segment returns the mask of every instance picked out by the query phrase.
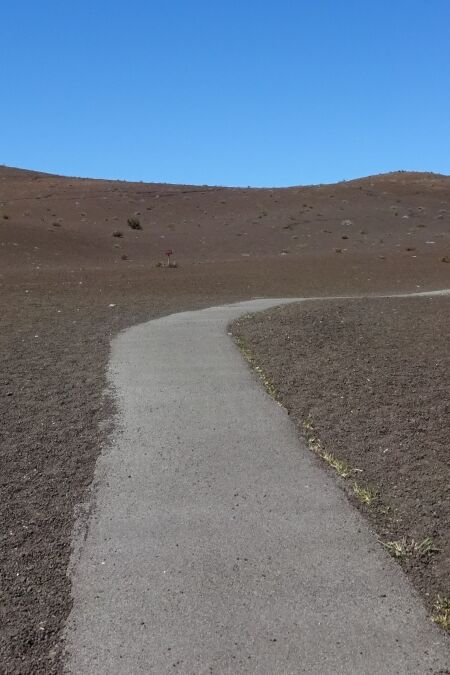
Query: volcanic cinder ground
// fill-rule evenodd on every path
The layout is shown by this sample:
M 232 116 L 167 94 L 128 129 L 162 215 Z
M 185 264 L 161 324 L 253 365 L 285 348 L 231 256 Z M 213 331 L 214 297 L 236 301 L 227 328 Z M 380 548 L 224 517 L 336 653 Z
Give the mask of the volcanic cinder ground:
M 0 411 L 2 499 L 0 505 L 3 527 L 0 554 L 2 604 L 1 609 L 0 661 L 6 673 L 52 673 L 61 671 L 60 632 L 71 606 L 70 584 L 66 573 L 75 511 L 91 481 L 95 464 L 114 419 L 114 399 L 105 395 L 105 372 L 111 337 L 127 326 L 172 312 L 262 296 L 293 297 L 411 292 L 450 287 L 450 177 L 431 174 L 395 173 L 332 185 L 278 189 L 244 189 L 163 185 L 69 178 L 0 167 L 0 232 L 1 340 Z M 341 335 L 344 348 L 340 371 L 343 378 L 356 350 L 366 364 L 377 350 L 380 388 L 386 380 L 385 363 L 391 374 L 405 368 L 418 394 L 411 405 L 419 406 L 429 400 L 434 378 L 423 378 L 410 365 L 422 353 L 424 335 L 429 355 L 436 349 L 442 359 L 449 300 L 441 299 L 430 314 L 425 303 L 394 306 L 364 303 L 329 313 L 321 337 L 317 379 L 323 387 L 340 387 L 335 368 L 331 372 L 323 355 L 327 344 L 338 350 Z M 390 340 L 405 344 L 408 336 L 416 348 L 393 361 L 383 358 L 384 326 Z M 439 408 L 440 417 L 433 428 L 432 452 L 438 455 L 448 439 L 444 430 L 449 409 Z M 448 594 L 448 584 L 437 555 L 426 563 L 437 570 L 430 588 Z M 354 334 L 338 333 L 337 326 L 347 319 L 363 335 L 372 335 L 372 342 L 352 342 Z M 283 340 L 277 340 L 264 323 L 260 332 L 283 357 Z M 167 248 L 173 249 L 178 268 L 172 269 L 158 266 Z M 412 447 L 411 429 L 402 416 L 406 447 Z M 132 230 L 126 222 L 131 217 L 139 219 L 142 230 Z M 310 331 L 303 352 L 312 364 Z M 433 481 L 434 501 L 439 503 L 444 496 Z M 328 424 L 324 430 L 327 444 L 335 440 Z M 306 315 L 319 330 L 320 316 Z M 438 522 L 434 523 L 433 536 L 443 536 Z M 424 455 L 430 452 L 425 436 L 421 437 Z M 425 595 L 428 587 L 421 576 L 418 586 Z M 414 315 L 421 318 L 415 340 Z M 384 323 L 379 321 L 380 311 L 389 314 Z M 367 448 L 375 447 L 374 438 L 367 438 Z M 446 390 L 445 373 L 437 377 Z M 319 388 L 310 387 L 309 392 L 319 397 Z M 407 452 L 401 466 L 408 472 Z M 258 339 L 249 327 L 247 339 Z M 433 466 L 433 454 L 428 454 L 428 466 Z M 418 360 L 424 368 L 429 366 L 427 359 Z M 293 322 L 289 312 L 281 320 Z M 323 420 L 328 410 L 319 406 Z M 342 448 L 342 427 L 337 440 Z
M 2 270 L 41 271 L 71 267 L 104 267 L 121 263 L 121 256 L 127 255 L 133 264 L 147 266 L 159 260 L 164 249 L 170 246 L 184 266 L 231 261 L 257 260 L 282 256 L 312 258 L 319 262 L 333 258 L 332 268 L 339 266 L 334 257 L 344 256 L 343 266 L 378 260 L 397 264 L 400 280 L 407 270 L 414 271 L 413 260 L 420 269 L 424 260 L 437 262 L 441 255 L 448 254 L 449 178 L 431 174 L 392 174 L 326 186 L 280 189 L 243 189 L 163 185 L 66 178 L 0 167 L 0 216 L 3 220 L 1 260 Z M 125 222 L 132 215 L 140 219 L 143 231 L 131 231 Z M 431 265 L 436 277 L 442 273 L 438 265 Z

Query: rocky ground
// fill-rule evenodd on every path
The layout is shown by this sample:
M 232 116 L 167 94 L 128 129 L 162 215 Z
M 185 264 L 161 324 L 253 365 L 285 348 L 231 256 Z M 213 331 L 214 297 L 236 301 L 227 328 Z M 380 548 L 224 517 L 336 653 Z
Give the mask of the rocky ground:
M 0 622 L 0 664 L 4 673 L 56 673 L 61 671 L 59 633 L 71 606 L 70 589 L 66 574 L 75 510 L 92 478 L 95 461 L 108 435 L 108 423 L 113 421 L 114 400 L 105 396 L 105 371 L 111 338 L 122 328 L 166 313 L 259 296 L 314 296 L 420 290 L 449 286 L 450 198 L 450 179 L 426 174 L 396 174 L 332 186 L 275 190 L 228 190 L 69 179 L 0 167 L 0 449 L 1 457 Z M 157 267 L 167 247 L 173 248 L 179 266 L 175 270 Z M 439 332 L 429 331 L 430 350 L 441 349 Z M 326 385 L 329 363 L 320 359 L 323 368 L 315 378 Z M 364 304 L 355 304 L 353 310 L 340 306 L 342 311 L 359 311 L 364 321 Z M 139 218 L 141 231 L 128 226 L 128 218 Z M 441 544 L 442 537 L 424 526 L 423 531 Z M 419 326 L 424 307 L 417 304 L 417 320 Z M 330 306 L 330 333 L 336 307 Z M 430 570 L 437 566 L 438 556 L 430 558 Z M 380 373 L 390 362 L 379 360 Z M 318 402 L 328 393 L 318 389 Z M 434 460 L 427 445 L 424 454 Z M 366 354 L 362 344 L 356 354 Z M 342 331 L 343 349 L 347 338 Z
M 362 509 L 388 550 L 401 563 L 433 614 L 438 614 L 434 607 L 438 597 L 450 597 L 450 473 L 449 450 L 450 406 L 450 297 L 330 301 L 296 304 L 244 318 L 234 324 L 233 330 L 263 369 L 312 451 L 322 456 L 332 472 L 340 474 L 342 485 L 355 505 Z M 355 492 L 355 483 L 369 492 Z

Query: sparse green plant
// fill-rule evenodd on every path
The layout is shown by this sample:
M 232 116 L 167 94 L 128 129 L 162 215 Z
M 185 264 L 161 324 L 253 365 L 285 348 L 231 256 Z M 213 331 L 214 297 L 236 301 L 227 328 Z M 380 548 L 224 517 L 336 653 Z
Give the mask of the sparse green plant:
M 309 449 L 314 452 L 320 455 L 322 454 L 322 449 L 321 445 L 320 440 L 316 437 L 315 430 L 311 416 L 307 416 L 309 417 L 304 421 L 303 425 L 305 430 Z
M 387 552 L 395 559 L 402 560 L 406 558 L 408 554 L 408 548 L 406 538 L 400 540 L 394 541 L 383 542 L 383 545 Z
M 431 537 L 426 537 L 423 541 L 418 544 L 415 544 L 415 548 L 419 555 L 424 556 L 440 552 L 440 548 L 436 547 Z
M 316 433 L 314 425 L 310 414 L 303 423 L 303 426 L 308 444 L 309 449 L 317 454 L 343 478 L 348 478 L 361 470 L 350 466 L 343 460 L 341 460 L 336 457 L 330 452 L 323 450 L 321 442 Z
M 309 417 L 304 421 L 303 426 L 306 431 L 310 431 L 315 429 L 314 428 L 311 416 L 307 416 Z
M 353 487 L 353 491 L 355 495 L 361 503 L 371 506 L 370 505 L 374 502 L 377 497 L 377 493 L 373 490 L 367 487 L 361 485 L 354 481 Z
M 309 436 L 311 437 L 308 437 L 308 445 L 310 449 L 311 450 L 316 453 L 321 455 L 322 447 L 319 439 L 313 436 Z
M 139 218 L 132 216 L 134 217 L 130 217 L 127 219 L 127 223 L 130 228 L 134 230 L 142 230 L 142 227 Z
M 327 452 L 323 452 L 321 456 L 327 462 L 342 478 L 346 478 L 350 476 L 353 472 L 346 462 L 338 459 L 331 453 Z
M 258 365 L 251 351 L 242 338 L 236 336 L 236 343 L 244 357 L 252 369 L 256 372 L 263 384 L 268 394 L 280 405 L 279 395 L 275 385 L 269 375 L 265 372 L 263 368 Z M 248 319 L 252 314 L 248 314 L 243 318 Z
M 434 606 L 436 613 L 432 616 L 432 620 L 446 630 L 450 630 L 450 598 L 438 595 L 436 602 Z

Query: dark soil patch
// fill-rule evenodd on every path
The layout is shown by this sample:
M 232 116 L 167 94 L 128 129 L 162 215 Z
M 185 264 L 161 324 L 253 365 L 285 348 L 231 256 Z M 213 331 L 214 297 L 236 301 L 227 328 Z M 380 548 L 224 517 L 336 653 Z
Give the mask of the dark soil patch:
M 352 495 L 351 500 L 362 509 L 384 542 L 406 537 L 419 543 L 429 536 L 440 552 L 429 555 L 407 557 L 401 564 L 431 610 L 438 594 L 449 597 L 450 593 L 450 467 L 449 459 L 450 421 L 450 299 L 443 297 L 430 298 L 357 300 L 298 304 L 272 310 L 240 320 L 233 325 L 233 333 L 242 339 L 258 363 L 272 379 L 281 401 L 295 421 L 300 434 L 305 434 L 304 423 L 309 417 L 324 450 L 362 471 L 356 474 L 358 482 L 374 487 L 379 496 L 372 506 L 364 506 Z M 351 496 L 352 479 L 342 482 Z

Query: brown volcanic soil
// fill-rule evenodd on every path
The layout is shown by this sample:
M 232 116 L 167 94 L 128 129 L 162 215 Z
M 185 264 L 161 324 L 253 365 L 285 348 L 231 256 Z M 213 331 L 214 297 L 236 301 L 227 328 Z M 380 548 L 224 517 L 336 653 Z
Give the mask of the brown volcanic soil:
M 241 189 L 162 185 L 67 178 L 0 167 L 0 214 L 1 232 L 0 263 L 2 269 L 44 270 L 71 265 L 93 266 L 111 264 L 124 265 L 120 255 L 127 255 L 134 264 L 147 264 L 158 261 L 166 247 L 174 249 L 180 261 L 199 264 L 209 261 L 256 259 L 283 255 L 290 257 L 317 257 L 318 261 L 339 256 L 347 266 L 362 257 L 377 261 L 381 267 L 386 260 L 400 267 L 426 260 L 430 268 L 438 265 L 440 258 L 450 254 L 450 178 L 438 175 L 397 173 L 328 186 L 280 189 Z M 139 217 L 143 231 L 133 231 L 127 225 L 127 217 Z M 111 236 L 117 229 L 123 233 L 122 239 Z
M 352 500 L 362 509 L 384 542 L 397 541 L 405 537 L 418 543 L 430 536 L 440 551 L 432 555 L 412 556 L 403 561 L 403 566 L 431 609 L 438 595 L 450 598 L 450 473 L 449 450 L 450 408 L 450 297 L 329 301 L 291 305 L 241 319 L 234 324 L 233 332 L 242 339 L 258 363 L 273 381 L 280 400 L 290 413 L 301 434 L 312 435 L 305 428 L 305 422 L 313 427 L 313 435 L 320 440 L 323 449 L 359 471 L 342 483 Z M 361 484 L 371 486 L 380 496 L 372 506 L 364 506 L 353 496 L 352 485 L 355 479 Z
M 1 573 L 0 646 L 1 671 L 7 673 L 60 673 L 59 631 L 70 609 L 70 588 L 66 574 L 75 507 L 92 478 L 95 461 L 108 434 L 103 422 L 111 419 L 114 404 L 103 396 L 110 338 L 123 327 L 171 312 L 257 296 L 293 296 L 404 291 L 449 286 L 450 265 L 440 261 L 450 253 L 450 178 L 426 174 L 395 174 L 332 186 L 278 190 L 248 190 L 136 184 L 59 177 L 0 167 L 0 273 L 1 359 L 0 382 L 1 521 L 0 566 Z M 155 268 L 166 246 L 174 249 L 179 265 L 175 270 Z M 125 221 L 138 213 L 143 231 L 132 231 Z M 114 229 L 124 232 L 121 238 L 111 236 Z

